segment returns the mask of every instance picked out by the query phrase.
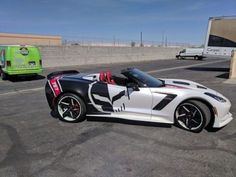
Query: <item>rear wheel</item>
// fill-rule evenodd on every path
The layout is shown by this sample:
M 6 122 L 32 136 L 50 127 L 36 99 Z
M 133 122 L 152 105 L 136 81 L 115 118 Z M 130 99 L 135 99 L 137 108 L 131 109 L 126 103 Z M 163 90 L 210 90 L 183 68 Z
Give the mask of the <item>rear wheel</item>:
M 199 101 L 195 100 L 190 100 L 180 104 L 177 108 L 175 112 L 175 120 L 178 125 L 179 126 L 184 129 L 192 132 L 196 132 L 197 133 L 202 131 L 209 123 L 211 115 L 211 113 L 208 107 L 203 103 Z
M 63 121 L 70 122 L 79 122 L 85 120 L 86 107 L 84 102 L 81 98 L 74 94 L 68 93 L 67 93 L 60 96 L 57 102 L 56 110 L 59 116 L 59 119 Z

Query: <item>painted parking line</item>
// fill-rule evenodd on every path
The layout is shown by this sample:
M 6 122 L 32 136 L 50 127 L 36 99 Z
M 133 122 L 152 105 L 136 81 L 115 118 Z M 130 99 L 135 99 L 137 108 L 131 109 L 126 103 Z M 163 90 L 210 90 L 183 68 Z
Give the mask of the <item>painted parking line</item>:
M 37 87 L 39 88 L 26 89 L 13 91 L 4 93 L 0 93 L 0 96 L 4 96 L 13 95 L 21 93 L 26 93 L 31 92 L 40 91 L 44 89 L 44 87 Z
M 218 61 L 214 61 L 203 63 L 194 64 L 182 66 L 168 68 L 153 70 L 152 70 L 145 72 L 151 74 L 153 73 L 157 73 L 161 72 L 174 70 L 187 68 L 196 66 L 200 66 L 204 65 L 213 64 L 224 62 L 228 61 L 226 60 L 216 60 Z
M 146 72 L 150 74 L 153 73 L 157 73 L 161 72 L 174 70 L 186 68 L 197 66 L 199 66 L 211 64 L 219 63 L 227 61 L 228 60 L 216 60 L 218 61 L 214 61 L 202 63 L 187 65 L 177 67 L 173 67 L 161 69 L 146 71 Z M 44 89 L 44 87 L 37 87 L 39 88 L 26 89 L 13 91 L 4 93 L 0 93 L 0 96 L 8 96 L 17 94 L 21 93 L 25 93 L 39 91 Z

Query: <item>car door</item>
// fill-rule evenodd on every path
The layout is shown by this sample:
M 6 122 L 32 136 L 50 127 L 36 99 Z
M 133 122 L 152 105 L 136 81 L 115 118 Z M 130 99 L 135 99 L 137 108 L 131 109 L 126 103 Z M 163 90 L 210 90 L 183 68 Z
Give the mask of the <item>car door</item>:
M 124 86 L 123 86 L 108 84 L 108 88 L 114 113 L 121 116 L 122 118 L 122 114 L 125 118 L 130 119 L 151 119 L 152 96 L 150 89 L 145 87 L 136 89 L 132 88 L 128 88 Z
M 91 103 L 96 110 L 101 113 L 107 114 L 108 113 L 114 112 L 112 104 L 112 100 L 111 100 L 109 91 L 108 86 L 108 84 L 104 82 L 98 81 L 99 82 L 94 82 L 89 85 L 88 95 L 91 102 Z
M 95 82 L 89 85 L 89 97 L 92 105 L 100 112 L 106 114 L 108 113 L 114 115 L 114 117 L 117 117 L 129 119 L 149 119 L 151 118 L 152 96 L 151 92 L 149 88 L 140 88 L 137 90 L 132 89 L 134 88 L 128 88 L 124 86 L 109 84 L 102 82 L 98 81 L 100 82 Z

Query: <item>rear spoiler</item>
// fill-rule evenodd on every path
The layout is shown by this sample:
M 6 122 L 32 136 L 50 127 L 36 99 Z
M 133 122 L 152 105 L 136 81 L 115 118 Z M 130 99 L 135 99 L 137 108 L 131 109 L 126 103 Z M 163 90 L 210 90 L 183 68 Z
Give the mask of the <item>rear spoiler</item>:
M 67 70 L 63 71 L 57 71 L 53 72 L 48 75 L 47 76 L 48 81 L 49 80 L 57 76 L 68 74 L 78 74 L 79 72 L 75 70 Z

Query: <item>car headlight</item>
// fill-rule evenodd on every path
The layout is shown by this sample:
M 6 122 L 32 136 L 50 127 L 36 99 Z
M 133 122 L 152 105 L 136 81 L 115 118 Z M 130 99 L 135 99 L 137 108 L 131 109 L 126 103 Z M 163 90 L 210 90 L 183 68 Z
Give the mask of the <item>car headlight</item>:
M 218 101 L 223 103 L 227 101 L 223 98 L 214 94 L 207 92 L 203 93 L 213 98 Z

